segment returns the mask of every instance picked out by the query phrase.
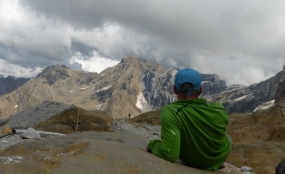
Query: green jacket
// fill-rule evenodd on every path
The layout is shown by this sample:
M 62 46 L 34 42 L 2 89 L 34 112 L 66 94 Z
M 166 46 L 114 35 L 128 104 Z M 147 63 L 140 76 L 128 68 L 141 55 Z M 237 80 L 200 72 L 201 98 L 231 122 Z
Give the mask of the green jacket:
M 159 157 L 171 162 L 175 162 L 179 157 L 185 165 L 207 170 L 217 170 L 222 163 L 224 162 L 230 151 L 230 142 L 226 135 L 226 128 L 228 124 L 228 118 L 224 108 L 219 102 L 208 103 L 204 98 L 198 98 L 200 99 L 177 101 L 163 107 L 161 111 L 161 140 L 151 140 L 148 146 L 152 153 Z

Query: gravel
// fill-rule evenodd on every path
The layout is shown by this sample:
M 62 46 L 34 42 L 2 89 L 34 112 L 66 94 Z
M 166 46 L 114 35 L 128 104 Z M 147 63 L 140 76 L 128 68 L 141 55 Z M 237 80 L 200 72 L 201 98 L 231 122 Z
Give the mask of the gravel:
M 34 140 L 27 139 L 23 139 L 18 135 L 10 135 L 5 137 L 4 137 L 0 139 L 0 150 L 4 149 L 15 144 L 25 142 L 29 142 Z M 14 164 L 18 164 L 25 158 L 21 156 L 16 155 L 18 156 L 0 156 L 0 163 Z
M 125 117 L 122 119 L 114 119 L 112 123 L 111 128 L 116 132 L 127 132 L 136 134 L 141 135 L 147 138 L 152 139 L 160 139 L 160 132 L 161 126 L 155 125 L 154 126 L 148 123 L 144 122 L 139 124 L 140 123 L 130 124 Z
M 0 157 L 0 162 L 3 163 L 14 164 L 18 164 L 25 158 L 21 156 L 2 156 L 4 157 Z
M 10 146 L 18 143 L 27 142 L 33 141 L 34 140 L 27 139 L 23 139 L 19 136 L 21 135 L 11 135 L 0 139 L 0 150 L 4 149 Z

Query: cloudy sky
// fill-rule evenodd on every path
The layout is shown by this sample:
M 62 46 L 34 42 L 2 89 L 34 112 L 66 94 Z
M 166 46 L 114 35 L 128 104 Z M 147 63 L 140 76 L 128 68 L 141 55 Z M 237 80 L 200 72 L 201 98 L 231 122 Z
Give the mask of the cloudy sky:
M 285 1 L 281 0 L 217 0 L 213 1 L 207 0 L 174 0 L 170 1 L 160 0 L 69 0 L 52 1 L 48 0 L 0 0 L 0 75 L 12 75 L 26 77 L 35 76 L 48 66 L 58 64 L 63 64 L 72 69 L 80 69 L 92 72 L 99 72 L 110 66 L 116 65 L 124 56 L 138 56 L 154 64 L 160 63 L 166 69 L 173 67 L 178 68 L 189 67 L 197 69 L 202 73 L 216 73 L 229 84 L 241 84 L 248 85 L 259 82 L 273 76 L 282 69 L 285 62 Z

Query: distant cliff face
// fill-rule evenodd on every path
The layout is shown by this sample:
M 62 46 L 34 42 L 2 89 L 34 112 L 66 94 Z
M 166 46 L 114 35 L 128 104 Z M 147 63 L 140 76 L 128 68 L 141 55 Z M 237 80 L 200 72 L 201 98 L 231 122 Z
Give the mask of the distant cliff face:
M 7 94 L 13 91 L 24 84 L 30 79 L 28 78 L 17 78 L 10 76 L 9 76 L 6 78 L 4 78 L 1 74 L 0 76 L 0 96 L 6 94 Z
M 203 89 L 201 97 L 209 98 L 209 97 L 213 95 L 221 92 L 227 88 L 226 83 L 223 79 L 222 81 L 219 76 L 215 74 L 201 74 L 202 82 L 202 89 Z
M 285 104 L 285 79 L 284 79 L 278 83 L 278 86 L 276 91 L 275 100 L 275 104 L 280 103 Z
M 267 102 L 271 101 L 275 99 L 276 92 L 278 85 L 281 81 L 285 79 L 285 69 L 283 69 L 283 70 L 275 75 L 275 76 L 268 79 L 259 83 L 254 84 L 247 87 L 245 86 L 237 86 L 233 88 L 227 88 L 223 91 L 220 93 L 218 93 L 210 98 L 210 101 L 218 101 L 222 103 L 225 107 L 228 113 L 246 113 L 253 112 L 257 107 L 266 102 Z M 282 89 L 280 86 L 280 90 L 282 94 Z
M 175 74 L 177 73 L 177 69 L 171 69 L 167 71 L 165 71 L 162 73 L 157 73 L 152 71 L 150 72 L 146 72 L 143 77 L 143 94 L 146 99 L 147 102 L 151 105 L 153 109 L 158 109 L 165 105 L 177 100 L 173 90 L 174 78 Z M 214 94 L 218 93 L 222 91 L 226 88 L 226 82 L 222 80 L 220 80 L 220 77 L 214 74 L 201 74 L 203 91 L 201 97 L 205 97 L 206 98 Z

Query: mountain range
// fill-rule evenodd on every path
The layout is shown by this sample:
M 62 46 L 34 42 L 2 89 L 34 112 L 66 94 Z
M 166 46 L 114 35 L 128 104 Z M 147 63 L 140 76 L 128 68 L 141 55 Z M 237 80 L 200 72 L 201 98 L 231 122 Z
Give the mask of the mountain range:
M 105 111 L 113 118 L 121 118 L 126 117 L 130 114 L 132 118 L 142 112 L 159 109 L 163 106 L 176 100 L 176 96 L 173 92 L 173 78 L 178 69 L 172 69 L 166 70 L 158 64 L 152 65 L 143 59 L 136 57 L 124 57 L 120 63 L 112 67 L 106 69 L 100 73 L 95 73 L 71 70 L 63 65 L 54 65 L 47 68 L 35 77 L 30 79 L 21 86 L 11 92 L 4 95 L 0 96 L 0 118 L 5 118 L 31 107 L 46 101 L 54 101 L 70 105 L 74 105 L 89 110 L 99 109 Z M 227 86 L 225 81 L 215 74 L 201 74 L 203 91 L 201 97 L 205 97 L 210 101 L 219 101 L 224 105 L 228 113 L 241 113 L 252 112 L 259 106 L 264 103 L 274 101 L 278 83 L 285 79 L 285 65 L 282 71 L 270 78 L 262 82 L 248 86 L 240 85 L 233 85 Z M 1 84 L 0 89 L 4 88 Z
M 4 79 L 3 75 L 0 75 L 0 96 L 11 92 L 15 90 L 19 87 L 20 87 L 24 84 L 30 79 L 28 78 L 17 78 L 13 76 L 9 76 L 5 78 Z

